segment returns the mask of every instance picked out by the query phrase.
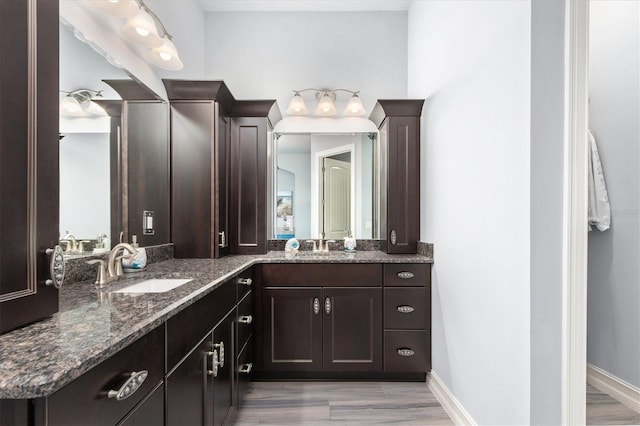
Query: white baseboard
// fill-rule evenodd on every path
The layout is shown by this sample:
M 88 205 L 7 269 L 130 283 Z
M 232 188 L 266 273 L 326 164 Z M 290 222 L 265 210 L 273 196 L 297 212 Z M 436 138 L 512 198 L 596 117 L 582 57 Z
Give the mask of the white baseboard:
M 455 425 L 468 425 L 472 426 L 477 424 L 471 416 L 439 377 L 432 370 L 427 377 L 427 383 L 429 388 Z
M 587 365 L 587 382 L 591 385 L 632 409 L 640 414 L 640 389 L 601 369 L 589 363 Z

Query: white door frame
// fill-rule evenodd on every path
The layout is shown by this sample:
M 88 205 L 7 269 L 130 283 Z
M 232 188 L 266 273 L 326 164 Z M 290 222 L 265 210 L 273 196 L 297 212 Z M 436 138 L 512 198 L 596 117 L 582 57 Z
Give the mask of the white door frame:
M 350 182 L 351 198 L 350 202 L 351 232 L 355 235 L 355 195 L 356 159 L 356 149 L 355 144 L 347 144 L 314 153 L 311 161 L 311 192 L 311 238 L 314 238 L 314 232 L 319 232 L 319 217 L 318 213 L 319 207 L 318 203 L 319 197 L 319 183 L 320 163 L 322 158 L 339 154 L 350 152 L 351 156 L 351 171 Z
M 587 288 L 587 235 L 588 205 L 587 182 L 588 158 L 587 139 L 588 117 L 588 52 L 589 2 L 584 0 L 566 0 L 566 56 L 565 64 L 566 110 L 565 183 L 563 241 L 563 262 L 564 266 L 563 281 L 562 414 L 562 425 L 584 425 L 586 421 L 586 368 Z

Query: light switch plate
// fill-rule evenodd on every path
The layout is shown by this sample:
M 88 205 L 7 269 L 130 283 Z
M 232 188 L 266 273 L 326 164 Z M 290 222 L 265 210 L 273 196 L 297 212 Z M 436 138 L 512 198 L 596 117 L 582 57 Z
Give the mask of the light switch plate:
M 143 235 L 154 235 L 154 227 L 153 220 L 154 212 L 152 211 L 143 211 Z

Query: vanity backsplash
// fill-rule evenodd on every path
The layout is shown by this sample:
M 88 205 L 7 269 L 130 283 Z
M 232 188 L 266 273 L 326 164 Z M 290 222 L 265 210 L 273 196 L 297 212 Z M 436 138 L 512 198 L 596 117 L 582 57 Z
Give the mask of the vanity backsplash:
M 90 265 L 86 263 L 88 260 L 97 259 L 102 259 L 106 260 L 108 257 L 108 253 L 89 256 L 72 256 L 65 259 L 65 265 L 66 269 L 65 276 L 65 284 L 92 279 L 96 278 L 96 265 Z M 169 260 L 174 258 L 174 247 L 172 243 L 145 247 L 148 264 Z

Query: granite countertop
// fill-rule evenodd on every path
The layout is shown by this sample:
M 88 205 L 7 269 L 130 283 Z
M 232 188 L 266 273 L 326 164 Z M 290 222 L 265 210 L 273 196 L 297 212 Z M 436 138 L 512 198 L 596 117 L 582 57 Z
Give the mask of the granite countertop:
M 65 285 L 60 292 L 60 311 L 49 318 L 0 336 L 0 399 L 19 399 L 43 397 L 51 394 L 140 337 L 163 323 L 169 318 L 199 299 L 239 272 L 259 263 L 431 263 L 433 258 L 417 255 L 390 255 L 377 251 L 361 251 L 354 253 L 336 252 L 320 255 L 305 251 L 291 257 L 280 250 L 263 255 L 237 255 L 216 259 L 173 259 L 149 265 L 145 270 L 110 284 L 106 290 L 97 290 L 90 280 Z M 191 278 L 191 282 L 164 293 L 125 294 L 113 291 L 150 278 Z

